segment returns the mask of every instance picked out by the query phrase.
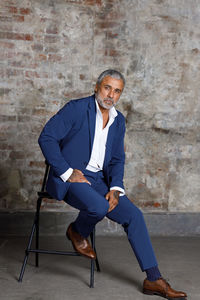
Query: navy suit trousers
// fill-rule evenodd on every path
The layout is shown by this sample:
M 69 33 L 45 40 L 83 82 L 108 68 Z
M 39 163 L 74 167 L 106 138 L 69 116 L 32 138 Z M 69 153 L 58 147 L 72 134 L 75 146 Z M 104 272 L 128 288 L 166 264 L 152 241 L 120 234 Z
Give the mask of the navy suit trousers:
M 108 214 L 109 204 L 105 197 L 105 196 L 109 190 L 104 180 L 103 172 L 98 172 L 96 173 L 85 170 L 84 175 L 90 181 L 91 185 L 87 183 L 71 183 L 64 200 L 66 202 L 80 211 L 78 216 L 73 225 L 75 230 L 83 237 L 88 237 L 95 225 L 105 217 L 105 216 L 114 221 L 122 225 L 138 261 L 142 271 L 158 265 L 157 263 L 148 232 L 146 226 L 142 212 L 125 196 L 120 196 L 118 205 L 110 212 Z

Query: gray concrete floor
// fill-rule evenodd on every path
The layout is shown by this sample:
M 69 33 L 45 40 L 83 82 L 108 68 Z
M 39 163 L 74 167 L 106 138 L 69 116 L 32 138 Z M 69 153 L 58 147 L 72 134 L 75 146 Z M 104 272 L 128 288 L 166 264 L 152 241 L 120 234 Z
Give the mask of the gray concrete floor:
M 22 262 L 27 241 L 26 237 L 5 237 L 0 239 L 0 299 L 11 300 L 77 300 L 81 299 L 88 300 L 106 300 L 110 299 L 119 300 L 125 299 L 144 300 L 157 300 L 162 298 L 155 296 L 148 296 L 141 293 L 142 284 L 145 274 L 141 272 L 136 260 L 128 243 L 126 237 L 101 236 L 97 236 L 96 241 L 98 253 L 101 269 L 101 273 L 95 273 L 95 288 L 91 290 L 88 286 L 89 282 L 89 260 L 83 257 L 74 257 L 51 255 L 41 255 L 39 268 L 34 267 L 34 255 L 30 254 L 22 284 L 17 281 L 21 267 Z M 200 238 L 196 237 L 170 237 L 153 237 L 152 241 L 163 277 L 168 278 L 175 289 L 183 290 L 188 293 L 188 299 L 193 300 L 200 300 Z M 71 250 L 71 243 L 64 237 L 41 237 L 41 247 L 61 250 Z

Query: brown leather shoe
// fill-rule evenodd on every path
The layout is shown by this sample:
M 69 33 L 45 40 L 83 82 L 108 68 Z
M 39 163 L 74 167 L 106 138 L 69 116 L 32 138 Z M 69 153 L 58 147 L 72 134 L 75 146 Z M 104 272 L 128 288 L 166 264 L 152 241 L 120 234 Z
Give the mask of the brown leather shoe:
M 187 298 L 187 297 L 186 293 L 172 289 L 167 281 L 162 278 L 158 279 L 159 280 L 153 281 L 153 282 L 146 279 L 144 280 L 143 287 L 143 292 L 144 294 L 153 295 L 157 295 L 170 300 L 183 300 Z
M 80 253 L 80 254 L 85 256 L 91 259 L 96 259 L 96 255 L 95 251 L 94 251 L 89 243 L 88 239 L 84 238 L 78 233 L 72 230 L 72 224 L 70 224 L 67 230 L 66 235 L 69 240 L 71 240 L 73 246 L 76 251 Z

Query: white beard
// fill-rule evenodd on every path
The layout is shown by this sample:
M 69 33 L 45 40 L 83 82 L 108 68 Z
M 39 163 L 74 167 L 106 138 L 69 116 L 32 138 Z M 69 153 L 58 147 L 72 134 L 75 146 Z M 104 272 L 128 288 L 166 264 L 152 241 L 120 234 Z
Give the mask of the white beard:
M 95 96 L 97 101 L 99 105 L 105 109 L 110 109 L 116 105 L 114 102 L 115 101 L 111 98 L 106 98 L 102 99 L 99 94 L 100 93 L 96 93 Z M 104 102 L 106 100 L 111 101 L 112 103 L 111 105 L 107 104 Z

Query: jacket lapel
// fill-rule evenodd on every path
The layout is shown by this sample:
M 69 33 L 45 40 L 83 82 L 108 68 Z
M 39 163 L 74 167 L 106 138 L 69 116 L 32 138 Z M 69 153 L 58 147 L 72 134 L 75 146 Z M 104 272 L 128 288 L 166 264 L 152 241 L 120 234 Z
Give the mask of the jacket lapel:
M 112 145 L 114 137 L 116 133 L 117 127 L 117 116 L 114 121 L 110 127 L 108 133 L 106 145 L 106 149 L 104 163 L 104 168 L 107 164 L 107 161 L 111 160 L 110 159 L 112 149 Z

